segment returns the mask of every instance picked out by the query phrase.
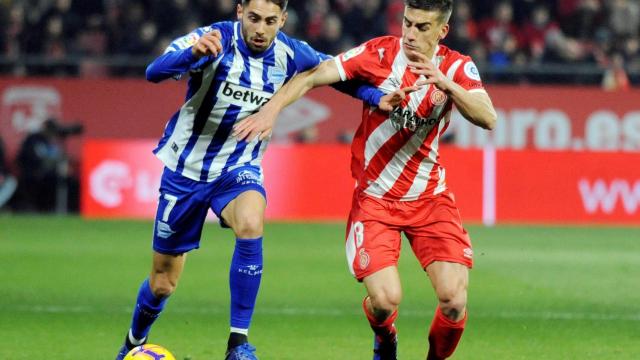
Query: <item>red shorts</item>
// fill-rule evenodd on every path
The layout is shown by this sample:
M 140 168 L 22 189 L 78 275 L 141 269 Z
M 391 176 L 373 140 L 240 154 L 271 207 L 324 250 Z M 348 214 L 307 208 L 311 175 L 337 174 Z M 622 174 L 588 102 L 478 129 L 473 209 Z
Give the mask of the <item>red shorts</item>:
M 460 216 L 452 195 L 448 191 L 433 198 L 413 201 L 388 201 L 372 197 L 356 190 L 349 218 L 346 237 L 346 249 L 348 264 L 352 274 L 360 281 L 367 276 L 389 266 L 397 266 L 401 247 L 401 233 L 404 232 L 408 239 L 415 255 L 420 262 L 423 269 L 435 261 L 445 261 L 459 263 L 471 268 L 473 264 L 471 243 L 468 233 L 462 226 Z

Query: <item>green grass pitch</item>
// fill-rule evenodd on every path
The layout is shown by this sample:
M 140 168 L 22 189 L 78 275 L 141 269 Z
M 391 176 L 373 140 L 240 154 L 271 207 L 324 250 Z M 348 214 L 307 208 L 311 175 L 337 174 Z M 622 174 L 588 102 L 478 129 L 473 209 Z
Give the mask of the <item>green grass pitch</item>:
M 469 296 L 469 322 L 454 359 L 640 359 L 640 228 L 573 227 L 568 228 L 503 226 L 488 228 L 470 226 L 475 254 L 475 267 L 471 273 Z M 113 359 L 129 325 L 130 314 L 139 284 L 149 271 L 151 222 L 119 221 L 88 221 L 73 217 L 23 217 L 0 215 L 0 359 L 61 359 Z M 350 360 L 371 359 L 372 335 L 359 308 L 365 289 L 349 276 L 344 258 L 343 224 L 298 224 L 268 223 L 265 230 L 265 272 L 250 337 L 261 360 Z M 233 244 L 231 232 L 207 223 L 201 249 L 190 254 L 181 283 L 151 333 L 151 342 L 167 346 L 179 360 L 222 359 L 228 330 L 228 266 Z M 398 323 L 400 344 L 399 357 L 404 360 L 424 359 L 427 347 L 426 336 L 436 302 L 429 283 L 405 241 L 400 267 L 405 292 Z

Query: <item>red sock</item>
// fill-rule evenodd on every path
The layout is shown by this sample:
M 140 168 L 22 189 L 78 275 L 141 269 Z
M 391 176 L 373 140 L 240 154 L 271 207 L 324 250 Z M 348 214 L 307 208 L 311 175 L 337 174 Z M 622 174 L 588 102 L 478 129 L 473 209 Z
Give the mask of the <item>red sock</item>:
M 398 310 L 394 311 L 389 317 L 382 322 L 379 322 L 369 310 L 366 305 L 366 301 L 368 297 L 365 297 L 363 301 L 363 309 L 369 322 L 372 329 L 377 336 L 381 337 L 382 340 L 390 340 L 394 339 L 397 332 L 394 323 L 398 315 Z
M 440 360 L 445 359 L 451 356 L 455 350 L 464 330 L 467 318 L 466 312 L 463 319 L 457 322 L 452 321 L 443 314 L 439 306 L 438 305 L 429 333 L 429 350 L 427 360 Z

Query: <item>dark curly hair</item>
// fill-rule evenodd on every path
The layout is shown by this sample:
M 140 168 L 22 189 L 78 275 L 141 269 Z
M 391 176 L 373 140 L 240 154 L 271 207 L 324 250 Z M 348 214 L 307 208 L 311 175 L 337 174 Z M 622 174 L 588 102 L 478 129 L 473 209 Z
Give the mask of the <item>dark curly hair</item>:
M 441 13 L 441 17 L 440 17 L 443 22 L 448 22 L 452 12 L 453 6 L 453 0 L 404 0 L 405 5 L 409 7 L 422 10 L 433 11 L 437 11 Z
M 283 11 L 286 10 L 288 4 L 288 0 L 266 0 L 268 1 L 275 4 L 279 6 Z M 250 3 L 251 0 L 242 0 L 242 5 L 245 6 Z

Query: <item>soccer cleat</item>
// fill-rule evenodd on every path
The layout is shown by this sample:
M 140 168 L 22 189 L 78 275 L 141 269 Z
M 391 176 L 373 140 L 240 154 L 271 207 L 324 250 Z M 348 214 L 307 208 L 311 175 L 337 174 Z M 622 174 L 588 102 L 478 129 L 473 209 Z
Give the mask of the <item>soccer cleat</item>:
M 229 350 L 226 355 L 225 360 L 258 360 L 255 354 L 256 348 L 248 343 L 244 343 Z
M 129 333 L 128 333 L 125 338 L 124 344 L 121 347 L 115 360 L 123 360 L 125 357 L 134 347 L 142 345 L 146 343 L 146 338 L 141 342 L 139 344 L 135 345 L 131 342 L 129 337 Z
M 380 336 L 374 335 L 374 353 L 373 360 L 397 360 L 397 336 L 398 335 L 394 334 L 392 339 L 384 341 Z

